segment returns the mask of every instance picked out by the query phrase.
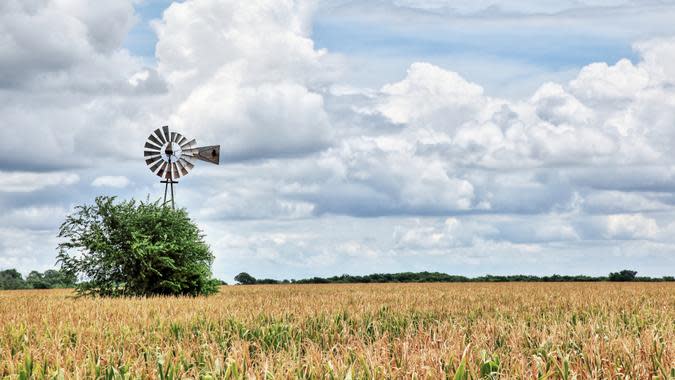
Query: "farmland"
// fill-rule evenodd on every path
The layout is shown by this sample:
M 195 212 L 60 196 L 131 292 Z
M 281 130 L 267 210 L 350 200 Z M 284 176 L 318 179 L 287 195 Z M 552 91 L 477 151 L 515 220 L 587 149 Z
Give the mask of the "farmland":
M 223 287 L 218 295 L 205 298 L 153 298 L 113 299 L 75 298 L 70 290 L 29 290 L 0 292 L 0 378 L 183 378 L 319 378 L 323 379 L 364 378 L 582 378 L 667 378 L 675 376 L 675 283 L 517 283 L 495 284 L 473 283 L 469 284 L 401 284 L 236 286 Z

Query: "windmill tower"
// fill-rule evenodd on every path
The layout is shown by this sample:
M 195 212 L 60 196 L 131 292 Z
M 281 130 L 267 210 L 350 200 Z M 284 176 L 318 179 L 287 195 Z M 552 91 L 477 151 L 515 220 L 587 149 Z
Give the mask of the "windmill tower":
M 149 135 L 144 147 L 144 155 L 145 161 L 150 170 L 162 179 L 161 183 L 165 184 L 164 201 L 163 205 L 167 205 L 167 197 L 170 189 L 170 200 L 172 208 L 175 208 L 174 184 L 178 183 L 176 180 L 182 176 L 186 176 L 194 166 L 196 159 L 218 165 L 219 161 L 220 145 L 196 147 L 196 140 L 186 138 L 182 134 L 170 131 L 168 126 L 164 126 L 159 128 Z

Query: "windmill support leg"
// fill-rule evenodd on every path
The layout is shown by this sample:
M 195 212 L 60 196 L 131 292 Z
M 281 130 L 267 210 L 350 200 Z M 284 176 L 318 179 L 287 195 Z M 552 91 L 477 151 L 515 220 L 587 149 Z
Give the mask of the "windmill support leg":
M 164 196 L 163 205 L 166 205 L 167 201 L 168 182 L 169 181 L 163 181 L 161 182 L 165 183 L 165 189 Z
M 170 181 L 171 193 L 171 201 L 172 209 L 175 209 L 174 196 L 174 191 L 173 184 L 174 184 L 173 180 Z
M 166 206 L 169 202 L 167 199 L 168 196 L 172 197 L 170 199 L 171 206 L 175 209 L 174 192 L 174 184 L 175 184 L 179 183 L 170 179 L 169 180 L 161 181 L 161 183 L 165 184 L 165 188 L 163 206 Z

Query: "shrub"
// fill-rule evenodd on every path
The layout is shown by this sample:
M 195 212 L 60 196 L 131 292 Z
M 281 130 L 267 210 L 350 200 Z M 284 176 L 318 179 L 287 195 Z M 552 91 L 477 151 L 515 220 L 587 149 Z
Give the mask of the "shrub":
M 189 218 L 185 209 L 176 210 L 163 206 L 158 202 L 137 202 L 133 200 L 116 203 L 114 197 L 96 197 L 94 205 L 78 206 L 60 227 L 59 237 L 66 240 L 59 245 L 57 259 L 64 271 L 84 280 L 75 286 L 79 294 L 107 296 L 190 295 L 207 295 L 218 291 L 218 280 L 212 280 L 210 267 L 213 257 L 199 229 Z

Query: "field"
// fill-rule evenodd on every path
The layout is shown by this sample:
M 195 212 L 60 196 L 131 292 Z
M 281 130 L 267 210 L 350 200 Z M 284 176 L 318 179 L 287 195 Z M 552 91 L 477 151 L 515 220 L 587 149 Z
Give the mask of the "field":
M 428 379 L 525 378 L 601 378 L 660 379 L 675 378 L 675 283 L 527 283 L 471 284 L 288 285 L 223 287 L 218 295 L 207 298 L 77 299 L 67 290 L 0 291 L 0 378 L 210 378 L 315 378 L 319 379 L 372 378 Z

